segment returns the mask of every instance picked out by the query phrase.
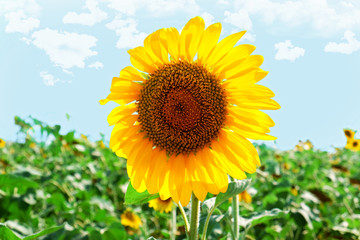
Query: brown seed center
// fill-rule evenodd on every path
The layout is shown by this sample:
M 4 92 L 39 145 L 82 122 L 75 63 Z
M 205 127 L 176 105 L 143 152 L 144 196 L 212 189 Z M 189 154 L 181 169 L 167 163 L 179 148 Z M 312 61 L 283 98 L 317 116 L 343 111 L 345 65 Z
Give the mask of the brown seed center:
M 211 141 L 217 138 L 219 131 L 224 125 L 227 104 L 225 94 L 219 80 L 204 67 L 184 61 L 166 64 L 150 75 L 148 80 L 145 82 L 138 101 L 138 111 L 141 128 L 152 141 L 153 145 L 165 150 L 170 154 L 187 154 L 198 150 L 210 145 Z

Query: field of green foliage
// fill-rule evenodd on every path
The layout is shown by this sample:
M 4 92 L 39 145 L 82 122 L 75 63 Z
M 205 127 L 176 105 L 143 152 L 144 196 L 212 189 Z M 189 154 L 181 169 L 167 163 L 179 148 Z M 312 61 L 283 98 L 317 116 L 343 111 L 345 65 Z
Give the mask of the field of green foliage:
M 0 149 L 0 239 L 73 239 L 77 240 L 146 239 L 170 239 L 171 213 L 161 213 L 149 207 L 147 203 L 137 205 L 124 203 L 128 184 L 125 159 L 119 158 L 108 148 L 104 139 L 94 142 L 90 141 L 83 135 L 77 137 L 78 133 L 72 132 L 60 135 L 60 126 L 51 126 L 30 117 L 25 120 L 15 116 L 15 121 L 19 128 L 16 142 L 6 141 L 6 146 Z M 270 148 L 264 145 L 257 145 L 262 165 L 252 176 L 246 190 L 249 195 L 240 204 L 240 223 L 241 239 L 360 239 L 360 153 L 341 148 L 331 153 L 314 149 L 281 151 Z M 231 239 L 231 202 L 226 200 L 214 210 L 207 232 L 207 239 Z M 127 208 L 142 219 L 139 229 L 121 225 L 121 216 Z M 184 220 L 177 208 L 177 218 L 176 239 L 186 239 Z M 203 230 L 203 223 L 206 218 L 211 195 L 203 204 L 201 210 L 200 237 Z M 140 202 L 146 202 L 148 198 L 143 198 Z

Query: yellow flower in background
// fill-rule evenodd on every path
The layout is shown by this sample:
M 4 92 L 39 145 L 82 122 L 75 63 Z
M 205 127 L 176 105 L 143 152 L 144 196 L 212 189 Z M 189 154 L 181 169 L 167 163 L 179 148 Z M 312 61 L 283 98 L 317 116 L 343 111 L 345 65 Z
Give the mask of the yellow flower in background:
M 139 228 L 142 224 L 140 217 L 134 213 L 129 209 L 128 209 L 122 214 L 121 215 L 121 224 L 124 226 L 128 226 L 134 229 L 139 229 Z
M 348 139 L 345 148 L 353 151 L 360 151 L 360 139 Z
M 81 134 L 80 137 L 85 141 L 89 141 L 87 136 L 83 134 Z
M 157 199 L 150 200 L 149 203 L 149 207 L 151 207 L 155 209 L 157 211 L 161 212 L 161 213 L 165 211 L 166 213 L 170 212 L 172 208 L 173 202 L 171 198 L 169 198 L 166 200 L 161 200 L 161 198 L 155 198 Z
M 103 141 L 102 140 L 98 140 L 100 141 L 97 141 L 98 146 L 103 149 L 107 148 L 106 147 Z
M 344 129 L 344 133 L 347 139 L 347 145 L 346 143 L 345 148 L 353 151 L 360 151 L 360 139 L 354 139 L 355 133 L 356 132 L 350 129 Z
M 239 201 L 244 201 L 242 202 L 250 203 L 252 202 L 252 198 L 250 194 L 249 194 L 246 190 L 242 192 L 238 195 L 239 197 Z
M 3 139 L 0 138 L 0 148 L 1 148 L 5 147 L 6 143 Z
M 347 139 L 353 139 L 355 134 L 355 132 L 353 130 L 349 129 L 345 129 L 343 130 L 345 135 Z
M 30 143 L 29 147 L 33 149 L 34 149 L 38 146 L 35 145 L 37 144 L 33 142 L 31 143 Z
M 301 152 L 305 150 L 311 150 L 313 149 L 313 145 L 310 140 L 307 140 L 304 142 L 303 143 L 300 139 L 298 143 L 295 147 L 294 150 L 297 151 Z
M 204 200 L 208 192 L 215 194 L 226 191 L 228 184 L 228 174 L 237 179 L 246 179 L 246 173 L 254 173 L 260 161 L 256 150 L 248 139 L 276 140 L 276 138 L 266 134 L 270 132 L 269 128 L 275 125 L 271 118 L 259 109 L 269 110 L 280 109 L 279 104 L 270 98 L 275 96 L 271 90 L 257 83 L 269 73 L 259 68 L 263 61 L 263 56 L 251 54 L 256 47 L 246 44 L 235 46 L 245 32 L 234 33 L 220 41 L 221 23 L 215 23 L 206 28 L 202 17 L 196 17 L 187 22 L 180 34 L 176 28 L 166 28 L 160 29 L 149 35 L 144 41 L 144 46 L 137 47 L 128 51 L 132 65 L 121 70 L 120 77 L 114 77 L 107 99 L 100 100 L 101 105 L 113 100 L 119 104 L 108 116 L 109 125 L 114 125 L 110 140 L 110 147 L 118 156 L 127 158 L 127 171 L 132 185 L 139 193 L 147 190 L 151 194 L 159 192 L 161 199 L 172 198 L 176 203 L 180 201 L 184 205 L 188 205 L 192 191 L 200 201 Z
M 294 185 L 292 186 L 290 191 L 292 195 L 297 196 L 298 195 L 298 191 L 296 187 Z

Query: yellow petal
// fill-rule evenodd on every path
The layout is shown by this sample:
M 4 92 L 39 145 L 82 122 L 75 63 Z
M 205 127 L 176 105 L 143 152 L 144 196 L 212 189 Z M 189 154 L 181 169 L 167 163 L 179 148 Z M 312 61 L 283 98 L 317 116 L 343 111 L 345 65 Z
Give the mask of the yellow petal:
M 217 62 L 221 60 L 234 46 L 245 33 L 245 31 L 237 33 L 235 33 L 228 36 L 219 42 L 213 50 L 208 58 L 204 64 L 211 67 L 215 66 Z
M 126 67 L 120 71 L 120 79 L 125 79 L 135 81 L 143 81 L 144 79 L 140 72 L 133 67 L 132 66 L 128 66 Z
M 221 31 L 221 25 L 220 23 L 217 23 L 210 25 L 204 32 L 200 41 L 198 50 L 198 54 L 197 59 L 198 59 L 198 63 L 201 64 L 206 61 L 209 55 L 213 49 L 216 45 L 219 39 Z
M 260 111 L 260 110 L 249 109 L 239 108 L 241 107 L 232 106 L 227 109 L 229 114 L 236 117 L 242 121 L 247 123 L 249 124 L 262 126 L 267 127 L 271 127 L 275 126 L 275 122 L 265 113 Z
M 179 60 L 179 47 L 180 37 L 179 33 L 177 29 L 173 27 L 169 28 L 165 28 L 160 31 L 159 36 L 160 39 L 163 45 L 167 51 L 174 60 Z
M 149 55 L 144 47 L 138 47 L 128 50 L 128 52 L 130 56 L 130 60 L 133 66 L 140 70 L 145 72 L 152 73 L 157 69 L 156 63 L 153 60 Z
M 233 70 L 239 68 L 239 67 L 245 59 L 247 57 L 255 50 L 255 46 L 247 44 L 242 44 L 231 49 L 228 54 L 217 63 L 216 64 L 213 71 L 216 75 L 220 75 L 220 72 Z
M 217 166 L 224 169 L 227 173 L 237 179 L 245 179 L 246 175 L 239 165 L 240 164 L 234 164 L 233 161 L 228 160 L 228 159 L 224 153 L 224 150 L 222 144 L 225 144 L 223 143 L 221 144 L 217 141 L 213 141 L 211 145 L 212 151 L 215 157 L 214 160 Z
M 258 68 L 263 62 L 263 56 L 259 55 L 251 55 L 243 60 L 238 66 L 238 67 L 230 69 L 226 71 L 224 71 L 219 74 L 219 78 L 224 79 L 234 78 L 245 74 L 250 72 Z
M 200 40 L 204 31 L 205 25 L 204 20 L 200 17 L 195 17 L 189 20 L 189 21 L 184 27 L 181 33 L 180 38 L 179 49 L 180 47 L 180 58 L 184 60 L 185 59 L 192 63 L 193 59 L 197 52 Z
M 149 55 L 156 66 L 160 67 L 164 64 L 169 62 L 167 50 L 163 47 L 161 40 L 158 35 L 159 35 L 159 30 L 155 32 L 147 36 L 144 41 L 144 46 L 148 54 Z
M 230 134 L 226 134 L 222 133 L 219 137 L 219 142 L 221 142 L 221 147 L 223 151 L 223 153 L 229 161 L 230 161 L 236 166 L 240 167 L 241 170 L 248 173 L 254 173 L 256 170 L 256 165 L 252 162 L 254 161 L 248 161 L 248 156 L 242 152 L 243 148 L 242 146 L 236 146 L 233 144 L 231 144 L 231 140 L 229 139 L 228 138 Z
M 128 116 L 133 116 L 135 115 L 131 115 L 136 111 L 137 111 L 137 108 L 135 104 L 136 103 L 132 103 L 127 105 L 115 107 L 108 116 L 107 119 L 108 122 L 110 126 L 120 122 L 122 120 Z M 131 123 L 130 122 L 130 121 L 128 122 L 131 126 L 136 120 Z M 131 118 L 127 120 L 131 120 L 133 119 Z
M 236 133 L 237 132 L 232 132 L 228 130 L 223 131 L 226 133 L 226 137 L 229 141 L 227 143 L 228 147 L 238 154 L 242 156 L 246 159 L 248 164 L 251 164 L 251 160 L 255 165 L 260 166 L 260 163 L 259 156 L 256 149 L 250 141 Z
M 280 109 L 281 108 L 279 104 L 275 101 L 271 99 L 259 99 L 239 98 L 235 98 L 231 96 L 229 96 L 228 99 L 229 102 L 233 104 L 235 104 L 239 107 L 251 109 L 255 109 L 272 110 Z

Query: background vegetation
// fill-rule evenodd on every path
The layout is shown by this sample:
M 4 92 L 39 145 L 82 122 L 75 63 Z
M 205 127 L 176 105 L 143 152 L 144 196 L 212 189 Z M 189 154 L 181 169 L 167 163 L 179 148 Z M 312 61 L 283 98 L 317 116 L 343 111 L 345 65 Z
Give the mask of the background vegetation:
M 89 141 L 86 136 L 76 137 L 75 131 L 60 135 L 60 126 L 50 126 L 45 123 L 30 117 L 25 120 L 15 116 L 15 122 L 19 127 L 17 142 L 6 142 L 6 146 L 0 150 L 0 239 L 85 239 L 95 240 L 126 239 L 147 239 L 151 236 L 158 239 L 169 239 L 171 213 L 161 213 L 149 208 L 148 204 L 136 205 L 124 205 L 124 197 L 128 186 L 128 179 L 126 171 L 126 160 L 118 157 L 104 145 L 104 139 L 94 142 Z M 249 176 L 252 180 L 247 189 L 252 199 L 240 202 L 240 220 L 242 239 L 360 239 L 360 173 L 360 153 L 338 148 L 334 154 L 313 149 L 305 150 L 299 147 L 297 150 L 281 151 L 262 145 L 257 145 L 262 165 L 255 174 Z M 231 223 L 231 201 L 226 201 L 214 211 L 208 230 L 208 239 L 230 239 Z M 142 224 L 138 230 L 121 224 L 121 214 L 129 208 L 141 218 Z M 177 240 L 186 238 L 183 220 L 178 211 L 177 218 Z M 201 223 L 205 220 L 209 206 L 209 200 L 202 205 Z

